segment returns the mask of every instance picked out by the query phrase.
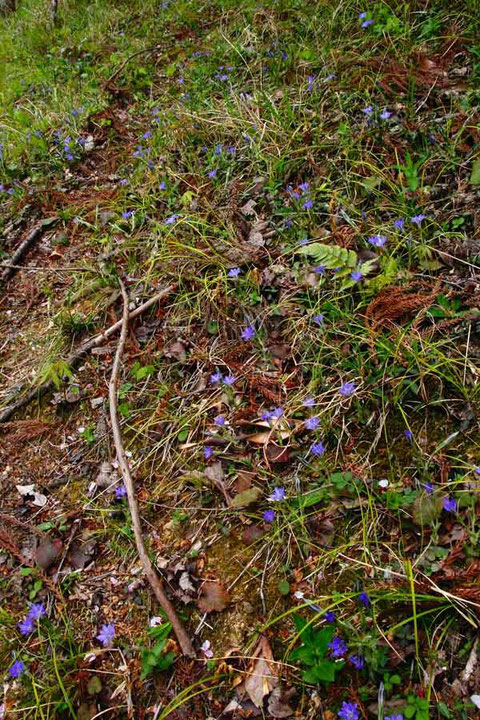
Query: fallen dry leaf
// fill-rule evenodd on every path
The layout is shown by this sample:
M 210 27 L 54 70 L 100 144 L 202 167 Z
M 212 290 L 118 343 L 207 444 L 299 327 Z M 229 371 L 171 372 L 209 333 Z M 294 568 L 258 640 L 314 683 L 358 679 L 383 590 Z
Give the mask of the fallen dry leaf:
M 265 696 L 269 695 L 272 691 L 279 683 L 276 666 L 272 663 L 273 659 L 273 654 L 268 639 L 262 635 L 258 644 L 254 654 L 256 658 L 251 669 L 248 670 L 249 674 L 244 683 L 244 687 L 252 701 L 257 707 L 262 707 Z
M 61 539 L 59 538 L 50 539 L 49 537 L 44 537 L 40 542 L 35 552 L 35 563 L 44 570 L 48 569 L 55 561 L 59 556 L 62 550 L 63 544 Z
M 269 461 L 273 463 L 287 463 L 290 459 L 290 451 L 288 447 L 284 447 L 278 446 L 274 444 L 268 444 L 265 449 L 266 456 Z
M 243 491 L 236 495 L 231 502 L 231 506 L 234 508 L 244 507 L 252 504 L 257 501 L 261 494 L 261 489 L 254 487 Z
M 230 595 L 218 581 L 207 581 L 202 587 L 202 595 L 197 604 L 201 612 L 220 612 L 226 608 L 230 601 Z
M 272 430 L 267 432 L 262 432 L 249 435 L 245 438 L 250 442 L 260 445 L 265 445 L 271 440 L 272 436 Z M 285 430 L 286 431 L 277 432 L 276 436 L 280 435 L 281 439 L 285 439 L 289 438 L 291 433 Z
M 170 344 L 164 348 L 164 355 L 169 358 L 174 358 L 181 362 L 185 362 L 187 357 L 186 349 L 183 343 L 179 341 L 175 341 Z
M 205 471 L 205 475 L 214 485 L 222 494 L 228 506 L 232 504 L 232 500 L 223 482 L 224 478 L 222 463 L 219 461 L 212 463 L 206 467 Z
M 265 535 L 265 529 L 255 524 L 253 524 L 246 528 L 242 534 L 242 541 L 244 545 L 248 546 L 252 544 L 261 538 Z
M 288 700 L 295 694 L 295 689 L 291 688 L 283 692 L 281 687 L 277 686 L 273 690 L 268 700 L 268 711 L 273 718 L 283 718 L 290 717 L 294 712 L 293 708 L 288 704 Z

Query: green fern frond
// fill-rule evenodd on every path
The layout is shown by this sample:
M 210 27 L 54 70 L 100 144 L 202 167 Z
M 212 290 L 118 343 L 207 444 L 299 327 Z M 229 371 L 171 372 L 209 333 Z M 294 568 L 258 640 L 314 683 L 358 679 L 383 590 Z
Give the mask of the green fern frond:
M 313 243 L 299 249 L 299 253 L 313 256 L 316 262 L 328 269 L 343 268 L 354 268 L 357 264 L 357 256 L 356 252 L 339 246 L 333 245 L 332 246 L 319 243 Z

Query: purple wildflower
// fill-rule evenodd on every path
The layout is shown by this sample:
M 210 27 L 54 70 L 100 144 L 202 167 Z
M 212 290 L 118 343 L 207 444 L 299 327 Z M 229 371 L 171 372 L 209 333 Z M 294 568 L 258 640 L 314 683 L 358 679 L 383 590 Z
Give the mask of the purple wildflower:
M 228 271 L 227 276 L 228 277 L 233 278 L 237 278 L 241 273 L 241 272 L 240 268 L 236 267 L 237 268 L 232 268 Z
M 363 278 L 363 273 L 360 271 L 359 270 L 352 272 L 350 275 L 351 279 L 355 281 L 356 282 L 360 282 Z
M 386 236 L 380 235 L 375 235 L 368 238 L 368 242 L 376 247 L 382 247 L 386 244 L 387 240 Z
M 428 482 L 427 482 L 423 484 L 423 487 L 427 494 L 429 495 L 433 495 L 434 489 L 433 484 Z
M 284 224 L 287 229 L 291 228 L 293 223 L 292 224 L 292 220 L 288 219 L 286 219 Z
M 265 510 L 263 514 L 263 518 L 266 523 L 271 523 L 274 521 L 275 517 L 275 511 L 271 510 Z
M 423 220 L 424 220 L 428 217 L 427 216 L 423 214 L 419 214 L 410 218 L 412 223 L 417 224 L 415 225 L 420 226 Z
M 399 218 L 395 220 L 393 224 L 395 229 L 403 229 L 405 223 L 405 219 L 401 218 Z
M 177 221 L 178 217 L 178 215 L 176 214 L 172 214 L 172 215 L 165 219 L 164 222 L 165 225 L 172 225 Z
M 215 147 L 214 152 L 214 154 L 218 156 L 220 156 L 222 153 L 223 148 L 223 144 L 219 144 Z
M 369 117 L 372 116 L 373 112 L 373 106 L 371 105 L 368 106 L 362 109 L 362 112 Z
M 362 591 L 359 596 L 359 602 L 367 609 L 371 606 L 371 602 L 369 597 L 366 591 Z
M 236 380 L 235 376 L 234 376 L 230 374 L 230 375 L 225 376 L 223 379 L 223 384 L 227 386 L 233 386 Z
M 215 416 L 214 423 L 219 426 L 221 426 L 220 427 L 225 425 L 226 420 L 224 416 L 220 415 L 216 417 Z
M 285 489 L 282 487 L 275 487 L 272 493 L 269 497 L 270 500 L 279 502 L 284 500 L 285 498 Z
M 249 341 L 253 339 L 255 335 L 255 331 L 253 327 L 251 326 L 247 326 L 243 331 L 241 335 L 241 338 L 246 341 Z
M 23 662 L 19 660 L 17 660 L 9 667 L 8 671 L 11 677 L 15 679 L 19 678 L 25 671 L 25 666 Z
M 211 374 L 210 379 L 210 383 L 212 383 L 214 384 L 222 381 L 222 375 L 220 372 L 216 372 L 216 373 Z
M 115 628 L 114 624 L 103 624 L 100 633 L 96 637 L 105 648 L 111 645 L 115 636 Z
M 159 190 L 162 191 L 166 189 L 166 183 L 167 182 L 163 181 L 159 184 Z
M 276 407 L 271 413 L 271 418 L 274 419 L 280 419 L 283 415 L 283 408 L 281 407 Z
M 480 476 L 480 467 L 476 467 L 474 470 L 474 472 L 475 474 Z
M 304 407 L 311 408 L 315 405 L 315 400 L 313 397 L 309 396 L 304 399 L 302 403 Z
M 373 19 L 366 19 L 361 25 L 362 28 L 366 28 L 373 24 Z
M 209 446 L 205 446 L 204 449 L 204 458 L 207 460 L 211 458 L 213 454 L 213 449 Z
M 147 130 L 143 135 L 144 140 L 145 139 L 149 139 L 151 137 L 152 133 L 152 131 L 151 130 Z
M 206 658 L 212 658 L 213 656 L 213 652 L 211 649 L 211 644 L 209 640 L 205 640 L 200 649 L 203 653 Z
M 329 610 L 328 609 L 325 613 L 325 621 L 329 623 L 334 623 L 336 620 L 336 616 L 334 612 Z
M 404 720 L 404 716 L 402 714 L 398 713 L 393 715 L 387 716 L 384 717 L 384 720 Z
M 229 146 L 227 149 L 227 153 L 233 156 L 236 152 L 236 148 L 233 146 Z
M 349 397 L 353 394 L 355 393 L 356 387 L 354 383 L 352 382 L 346 382 L 341 385 L 341 386 L 339 390 L 339 394 L 345 397 Z
M 362 19 L 362 20 L 366 18 L 367 14 L 367 12 L 361 12 L 360 14 L 359 12 L 358 19 Z
M 28 618 L 34 621 L 41 619 L 46 613 L 45 607 L 44 607 L 43 603 L 34 603 L 30 606 L 27 618 Z
M 308 199 L 303 203 L 303 207 L 308 210 L 313 208 L 313 201 L 314 200 Z
M 386 109 L 380 114 L 380 118 L 383 120 L 387 120 L 391 117 L 392 113 Z
M 298 189 L 303 192 L 307 192 L 309 188 L 309 182 L 305 182 L 298 185 Z
M 320 326 L 324 324 L 324 315 L 322 314 L 315 314 L 312 319 L 314 323 Z
M 312 416 L 305 421 L 305 426 L 307 430 L 316 430 L 320 423 L 320 419 L 316 416 Z
M 124 484 L 121 485 L 115 488 L 115 497 L 117 500 L 121 500 L 127 496 L 127 490 Z
M 444 497 L 442 502 L 443 506 L 443 509 L 448 512 L 455 513 L 457 510 L 457 503 L 455 499 L 453 498 L 448 497 Z
M 322 442 L 316 442 L 311 445 L 310 452 L 317 457 L 321 457 L 324 454 L 325 450 L 324 446 Z
M 341 709 L 338 713 L 338 717 L 342 720 L 358 720 L 359 718 L 358 709 L 358 705 L 355 703 L 344 702 L 343 701 Z
M 404 432 L 404 435 L 406 439 L 409 443 L 412 443 L 413 441 L 413 434 L 410 429 L 406 429 Z
M 348 646 L 340 636 L 335 636 L 329 644 L 328 642 L 328 647 L 330 648 L 332 657 L 336 658 L 337 657 L 341 657 L 345 655 L 348 650 Z
M 325 272 L 325 266 L 321 265 L 320 265 L 313 268 L 313 272 L 314 272 L 317 274 L 323 275 Z
M 350 663 L 358 670 L 360 670 L 364 667 L 365 663 L 365 658 L 361 655 L 351 655 L 349 658 Z
M 27 616 L 27 618 L 26 618 L 18 624 L 18 628 L 21 634 L 26 636 L 30 634 L 34 629 L 34 623 L 33 619 Z
M 216 169 L 212 169 L 212 170 L 208 172 L 208 177 L 211 178 L 215 178 L 217 174 L 217 170 Z
M 132 217 L 133 215 L 133 211 L 125 211 L 121 213 L 123 219 L 128 219 Z

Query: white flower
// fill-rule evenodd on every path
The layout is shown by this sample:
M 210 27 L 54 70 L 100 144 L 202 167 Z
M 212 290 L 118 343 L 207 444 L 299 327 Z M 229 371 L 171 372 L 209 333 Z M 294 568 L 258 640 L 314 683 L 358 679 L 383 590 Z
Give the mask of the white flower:
M 387 488 L 389 484 L 389 482 L 387 479 L 383 479 L 378 482 L 380 483 L 378 483 L 381 488 Z
M 304 592 L 300 591 L 296 591 L 294 594 L 294 596 L 295 598 L 300 600 L 304 598 Z
M 154 616 L 150 618 L 149 622 L 149 626 L 151 627 L 155 627 L 162 624 L 163 622 L 163 618 L 159 616 Z

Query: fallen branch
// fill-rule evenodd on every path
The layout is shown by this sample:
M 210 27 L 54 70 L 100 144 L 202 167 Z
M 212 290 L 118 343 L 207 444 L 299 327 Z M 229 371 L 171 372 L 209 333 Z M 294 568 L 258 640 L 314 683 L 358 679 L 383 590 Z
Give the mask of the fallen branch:
M 117 70 L 115 70 L 113 74 L 108 78 L 107 83 L 111 83 L 122 71 L 131 60 L 136 57 L 142 54 L 147 54 L 155 51 L 160 49 L 162 47 L 158 44 L 135 52 L 133 54 L 127 57 Z
M 145 574 L 159 603 L 172 626 L 184 655 L 195 658 L 195 651 L 189 638 L 173 607 L 164 591 L 162 581 L 157 574 L 145 548 L 141 528 L 141 523 L 132 476 L 125 456 L 118 416 L 117 403 L 117 385 L 120 365 L 127 335 L 129 318 L 127 293 L 123 282 L 119 279 L 124 304 L 121 333 L 114 360 L 109 386 L 109 402 L 112 431 L 117 457 L 126 488 L 132 523 L 138 554 Z
M 101 345 L 113 335 L 121 329 L 123 321 L 119 320 L 105 331 L 89 339 L 76 350 L 67 357 L 66 362 L 72 368 L 78 364 L 90 350 Z M 33 400 L 42 396 L 54 388 L 53 382 L 49 380 L 39 386 L 32 389 L 13 404 L 6 407 L 0 414 L 0 424 L 8 421 L 12 415 L 20 409 L 26 406 Z M 161 291 L 144 303 L 132 311 L 129 315 L 129 320 L 132 320 L 140 315 L 161 299 L 172 292 L 176 286 L 171 285 Z
M 0 280 L 4 282 L 8 280 L 14 275 L 17 268 L 15 267 L 25 255 L 29 249 L 34 243 L 48 228 L 53 226 L 58 220 L 57 216 L 43 220 L 31 231 L 6 263 L 2 265 L 3 271 L 0 277 Z

